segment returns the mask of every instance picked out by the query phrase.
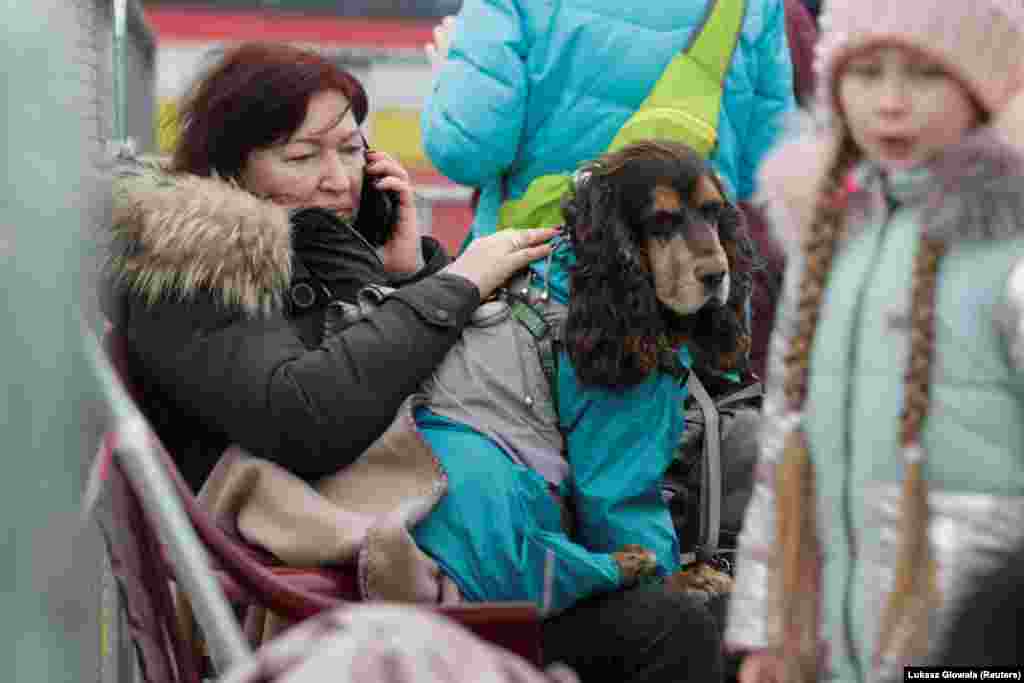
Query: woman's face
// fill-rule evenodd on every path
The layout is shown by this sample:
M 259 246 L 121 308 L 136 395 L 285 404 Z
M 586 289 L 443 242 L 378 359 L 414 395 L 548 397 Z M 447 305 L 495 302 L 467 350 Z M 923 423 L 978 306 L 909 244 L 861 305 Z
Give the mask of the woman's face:
M 255 149 L 249 153 L 240 177 L 242 186 L 252 193 L 285 206 L 318 207 L 330 210 L 342 218 L 353 218 L 358 211 L 365 166 L 365 149 L 362 137 L 347 99 L 338 91 L 331 90 L 316 94 L 310 99 L 305 118 L 297 130 L 285 140 L 267 147 Z

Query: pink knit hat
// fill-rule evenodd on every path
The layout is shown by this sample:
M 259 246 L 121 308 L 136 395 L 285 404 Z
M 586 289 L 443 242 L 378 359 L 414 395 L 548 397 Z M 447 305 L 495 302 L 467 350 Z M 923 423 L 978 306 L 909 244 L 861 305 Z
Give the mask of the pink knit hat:
M 820 18 L 821 32 L 816 50 L 815 68 L 817 89 L 812 117 L 804 113 L 797 116 L 796 130 L 766 158 L 759 172 L 761 200 L 770 200 L 780 213 L 772 223 L 777 237 L 785 245 L 794 247 L 810 218 L 824 177 L 834 163 L 839 147 L 841 126 L 838 122 L 837 76 L 847 60 L 868 46 L 886 44 L 905 45 L 927 54 L 956 76 L 990 115 L 996 128 L 1010 128 L 1012 138 L 1024 136 L 1024 38 L 1024 0 L 828 0 Z M 1013 119 L 1013 126 L 1001 126 L 1005 118 Z
M 1024 0 L 847 0 L 827 1 L 821 19 L 822 36 L 818 46 L 816 67 L 822 107 L 835 107 L 838 71 L 851 56 L 869 46 L 880 44 L 905 45 L 929 55 L 956 76 L 990 114 L 997 114 L 1020 87 L 1024 74 Z

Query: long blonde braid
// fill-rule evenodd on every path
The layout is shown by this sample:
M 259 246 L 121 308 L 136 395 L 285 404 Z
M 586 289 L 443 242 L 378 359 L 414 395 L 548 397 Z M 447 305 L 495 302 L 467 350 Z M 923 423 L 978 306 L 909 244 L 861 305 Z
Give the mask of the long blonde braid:
M 785 683 L 809 683 L 816 680 L 818 623 L 817 568 L 820 548 L 816 527 L 814 472 L 804 431 L 798 425 L 786 438 L 782 459 L 776 470 L 776 535 L 780 556 L 776 570 L 776 637 L 782 650 Z M 833 259 L 843 228 L 846 214 L 842 196 L 845 178 L 853 163 L 856 151 L 848 137 L 840 146 L 837 158 L 826 177 L 815 212 L 802 247 L 805 265 L 797 302 L 796 326 L 784 359 L 784 395 L 787 411 L 794 414 L 801 411 L 807 395 L 811 348 Z

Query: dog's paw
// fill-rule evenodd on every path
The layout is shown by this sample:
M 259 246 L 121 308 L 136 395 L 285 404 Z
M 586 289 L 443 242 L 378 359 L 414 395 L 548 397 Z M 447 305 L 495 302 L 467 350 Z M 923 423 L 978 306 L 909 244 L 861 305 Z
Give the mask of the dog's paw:
M 727 594 L 732 591 L 734 580 L 731 576 L 705 563 L 698 563 L 677 572 L 667 577 L 665 581 L 667 587 L 671 590 L 682 593 L 689 592 L 696 592 L 705 594 L 709 596 Z
M 612 553 L 612 557 L 618 566 L 622 580 L 623 585 L 628 586 L 632 585 L 644 577 L 653 575 L 657 570 L 657 561 L 654 553 L 638 545 L 625 545 L 619 551 Z

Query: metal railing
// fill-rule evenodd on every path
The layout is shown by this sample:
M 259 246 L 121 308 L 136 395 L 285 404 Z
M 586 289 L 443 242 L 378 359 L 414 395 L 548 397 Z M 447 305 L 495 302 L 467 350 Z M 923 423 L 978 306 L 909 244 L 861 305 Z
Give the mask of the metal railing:
M 153 447 L 146 421 L 122 387 L 92 330 L 85 329 L 86 354 L 114 421 L 114 429 L 120 436 L 115 455 L 154 523 L 174 568 L 177 581 L 190 600 L 216 670 L 222 673 L 251 654 L 227 600 L 213 574 L 205 552 Z M 156 41 L 145 20 L 138 0 L 95 1 L 89 39 L 95 54 L 94 81 L 99 155 L 92 156 L 104 163 L 112 156 L 154 151 L 154 139 Z M 124 683 L 135 678 L 137 671 L 124 665 L 124 652 L 133 650 L 129 635 L 123 627 L 109 566 L 105 568 L 101 611 L 102 646 L 100 679 L 104 683 Z M 109 72 L 109 88 L 102 77 Z M 104 665 L 117 661 L 105 671 Z M 104 55 L 110 54 L 105 66 Z

